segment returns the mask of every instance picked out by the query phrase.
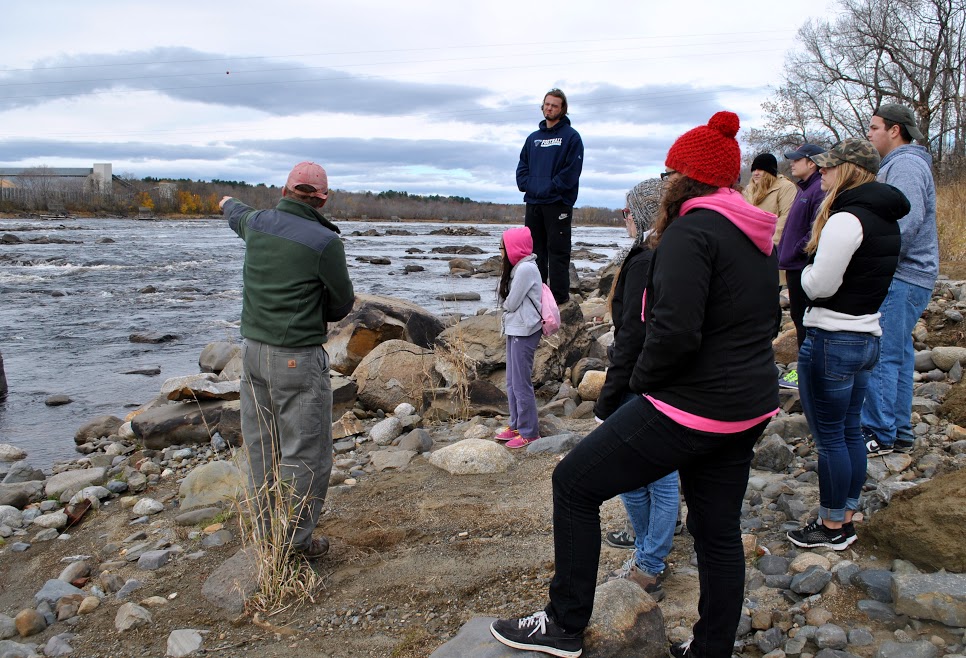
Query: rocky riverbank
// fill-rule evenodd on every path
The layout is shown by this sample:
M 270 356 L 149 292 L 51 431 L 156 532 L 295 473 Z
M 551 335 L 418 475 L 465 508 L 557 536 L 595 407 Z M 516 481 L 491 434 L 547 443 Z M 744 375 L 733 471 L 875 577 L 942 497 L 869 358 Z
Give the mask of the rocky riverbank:
M 486 619 L 534 612 L 543 606 L 553 562 L 549 475 L 559 458 L 594 426 L 591 408 L 600 385 L 610 331 L 604 299 L 613 272 L 604 271 L 600 281 L 573 283 L 585 301 L 563 306 L 564 330 L 542 343 L 535 362 L 543 439 L 514 454 L 490 440 L 504 423 L 503 346 L 496 313 L 442 319 L 400 300 L 364 296 L 351 316 L 331 328 L 336 462 L 320 530 L 332 540 L 332 551 L 317 566 L 324 586 L 300 606 L 273 615 L 253 614 L 257 570 L 236 505 L 246 463 L 238 415 L 239 367 L 236 345 L 213 343 L 199 357 L 201 374 L 167 380 L 158 397 L 126 417 L 94 418 L 74 438 L 82 457 L 43 473 L 32 467 L 23 447 L 0 445 L 0 656 L 309 656 L 514 656 L 489 638 Z M 966 394 L 960 381 L 966 356 L 962 316 L 966 309 L 966 282 L 941 280 L 916 334 L 915 452 L 870 459 L 858 543 L 840 553 L 794 549 L 783 536 L 814 514 L 818 495 L 815 452 L 795 393 L 783 393 L 783 413 L 770 424 L 758 446 L 742 518 L 748 568 L 746 597 L 736 652 L 747 657 L 934 657 L 963 654 L 966 619 Z M 675 540 L 667 596 L 659 605 L 626 581 L 600 586 L 585 656 L 665 656 L 667 640 L 684 640 L 695 617 L 697 582 L 691 539 L 686 532 Z M 776 358 L 783 369 L 794 356 L 792 331 L 776 340 Z M 600 575 L 618 566 L 631 553 L 604 547 Z M 610 500 L 601 512 L 606 528 L 623 523 L 619 503 Z

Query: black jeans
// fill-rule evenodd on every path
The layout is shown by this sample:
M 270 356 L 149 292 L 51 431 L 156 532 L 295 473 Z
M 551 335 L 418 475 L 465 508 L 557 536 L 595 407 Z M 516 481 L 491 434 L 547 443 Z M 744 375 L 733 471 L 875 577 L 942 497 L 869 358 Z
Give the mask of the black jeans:
M 745 564 L 739 526 L 741 505 L 747 487 L 753 448 L 767 421 L 737 434 L 713 434 L 684 428 L 656 410 L 650 402 L 640 396 L 624 405 L 585 438 L 562 460 L 553 473 L 555 574 L 550 586 L 550 602 L 545 611 L 571 633 L 586 628 L 592 613 L 600 551 L 600 505 L 617 494 L 637 489 L 678 469 L 688 510 L 687 525 L 697 551 L 700 589 L 698 621 L 694 624 L 691 651 L 696 658 L 731 658 L 743 597 Z
M 802 270 L 786 270 L 786 283 L 789 296 L 791 318 L 794 323 L 796 330 L 798 346 L 800 349 L 805 339 L 805 328 L 803 324 L 803 320 L 804 314 L 809 302 L 801 284 Z
M 570 277 L 572 207 L 562 202 L 548 204 L 526 204 L 525 226 L 530 229 L 533 240 L 534 251 L 542 280 L 548 284 L 558 304 L 562 304 L 569 299 Z

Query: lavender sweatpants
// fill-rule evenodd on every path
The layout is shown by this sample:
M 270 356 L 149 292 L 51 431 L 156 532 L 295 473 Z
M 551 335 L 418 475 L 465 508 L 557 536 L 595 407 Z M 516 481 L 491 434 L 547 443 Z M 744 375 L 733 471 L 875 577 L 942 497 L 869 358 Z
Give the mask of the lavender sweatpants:
M 532 381 L 532 373 L 534 356 L 543 331 L 539 329 L 530 336 L 506 336 L 506 384 L 510 414 L 509 427 L 516 429 L 522 437 L 529 439 L 539 438 L 539 430 L 536 401 Z

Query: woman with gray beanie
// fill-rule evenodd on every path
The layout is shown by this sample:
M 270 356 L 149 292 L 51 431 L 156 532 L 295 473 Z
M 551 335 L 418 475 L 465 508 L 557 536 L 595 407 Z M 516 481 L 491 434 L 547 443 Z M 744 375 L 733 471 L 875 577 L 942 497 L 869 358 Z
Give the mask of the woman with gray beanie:
M 609 365 L 605 381 L 594 408 L 596 418 L 604 420 L 625 402 L 634 398 L 629 385 L 630 378 L 644 343 L 645 327 L 642 316 L 643 297 L 653 251 L 645 244 L 659 211 L 663 185 L 661 179 L 650 179 L 637 184 L 627 195 L 627 206 L 623 211 L 626 230 L 634 242 L 623 258 L 610 297 L 610 302 L 614 332 L 614 342 L 608 350 Z M 636 583 L 659 602 L 665 595 L 661 585 L 666 575 L 665 560 L 670 551 L 677 521 L 679 504 L 678 473 L 674 471 L 648 485 L 621 495 L 634 536 L 625 529 L 606 533 L 605 542 L 617 548 L 635 548 L 635 553 L 620 569 L 610 573 L 611 578 L 624 578 Z

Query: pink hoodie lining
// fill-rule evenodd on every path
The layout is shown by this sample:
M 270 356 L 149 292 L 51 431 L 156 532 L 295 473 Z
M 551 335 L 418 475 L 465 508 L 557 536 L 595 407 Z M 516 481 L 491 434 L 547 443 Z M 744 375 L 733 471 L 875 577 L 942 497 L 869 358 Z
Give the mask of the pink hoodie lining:
M 695 415 L 679 409 L 645 394 L 644 397 L 652 403 L 656 410 L 682 426 L 699 431 L 721 434 L 732 434 L 744 431 L 775 415 L 779 412 L 778 408 L 772 411 L 752 419 L 740 421 L 719 421 Z

